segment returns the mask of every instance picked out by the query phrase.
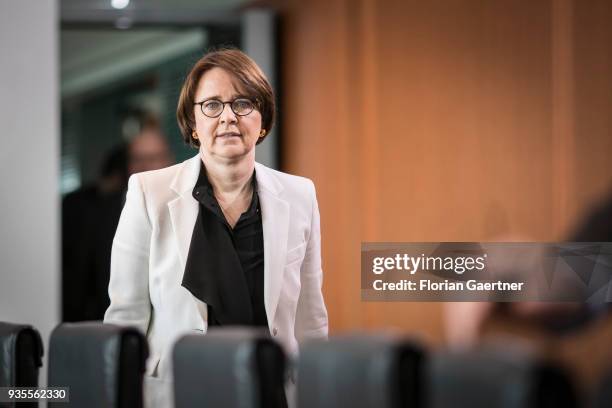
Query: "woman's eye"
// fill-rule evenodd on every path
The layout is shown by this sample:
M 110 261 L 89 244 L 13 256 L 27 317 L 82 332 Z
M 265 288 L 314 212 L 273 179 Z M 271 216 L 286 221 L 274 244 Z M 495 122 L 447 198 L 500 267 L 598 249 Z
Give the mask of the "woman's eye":
M 247 100 L 236 100 L 234 106 L 235 104 L 235 108 L 239 110 L 247 110 L 251 108 L 251 102 Z
M 210 101 L 205 104 L 205 108 L 209 110 L 216 110 L 220 108 L 220 102 L 216 101 Z

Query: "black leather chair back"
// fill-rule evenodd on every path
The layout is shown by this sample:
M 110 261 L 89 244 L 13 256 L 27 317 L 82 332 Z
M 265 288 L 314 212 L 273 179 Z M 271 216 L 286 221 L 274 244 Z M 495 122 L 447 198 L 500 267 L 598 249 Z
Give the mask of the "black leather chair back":
M 333 338 L 326 342 L 322 341 L 312 342 L 302 345 L 298 365 L 298 380 L 297 399 L 299 408 L 330 408 L 335 407 L 370 408 L 394 408 L 405 407 L 416 408 L 424 406 L 423 380 L 424 352 L 419 346 L 402 339 L 384 335 L 374 335 L 356 336 L 352 335 Z
M 146 339 L 137 329 L 93 322 L 85 323 L 64 324 L 57 327 L 51 335 L 49 357 L 49 387 L 69 387 L 69 403 L 49 403 L 50 408 L 82 407 L 95 408 L 141 408 L 143 404 L 143 378 L 148 350 Z
M 197 334 L 184 336 L 176 343 L 173 354 L 174 390 L 175 408 L 203 407 L 244 408 L 279 408 L 287 406 L 284 391 L 285 356 L 280 345 L 273 340 L 265 330 L 241 328 L 216 328 L 203 335 Z
M 38 382 L 39 370 L 42 365 L 43 345 L 39 332 L 30 325 L 26 325 L 0 322 L 0 387 L 38 387 Z M 19 406 L 28 407 L 38 407 L 38 402 L 32 402 L 28 403 L 20 403 Z M 14 403 L 0 403 L 0 407 L 15 407 Z
M 531 353 L 508 347 L 485 348 L 478 351 L 466 352 L 441 352 L 431 357 L 428 372 L 428 398 L 430 408 L 489 408 L 493 406 L 502 406 L 506 408 L 574 408 L 578 406 L 577 397 L 574 386 L 564 371 L 538 358 Z

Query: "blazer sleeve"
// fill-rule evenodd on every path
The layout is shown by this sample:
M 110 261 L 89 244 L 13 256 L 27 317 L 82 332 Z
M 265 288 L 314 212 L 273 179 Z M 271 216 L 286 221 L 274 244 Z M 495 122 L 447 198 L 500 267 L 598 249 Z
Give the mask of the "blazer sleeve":
M 315 188 L 311 181 L 310 185 L 312 200 L 312 212 L 310 234 L 307 244 L 304 260 L 301 266 L 300 274 L 301 288 L 297 307 L 295 327 L 295 335 L 298 342 L 306 339 L 321 338 L 326 339 L 328 335 L 328 316 L 322 293 L 321 243 L 320 230 L 320 218 Z
M 110 305 L 105 314 L 104 323 L 134 326 L 146 334 L 151 316 L 151 306 L 148 283 L 148 269 L 151 234 L 151 225 L 147 211 L 144 192 L 138 174 L 130 176 L 125 204 L 122 211 L 113 242 L 111 257 L 111 267 L 109 289 Z

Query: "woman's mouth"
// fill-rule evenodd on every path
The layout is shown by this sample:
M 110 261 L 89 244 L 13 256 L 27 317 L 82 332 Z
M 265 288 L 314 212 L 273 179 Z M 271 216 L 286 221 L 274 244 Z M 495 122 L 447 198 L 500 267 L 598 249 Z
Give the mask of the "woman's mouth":
M 217 134 L 217 137 L 226 138 L 236 137 L 240 137 L 241 136 L 240 133 L 236 132 L 225 132 Z

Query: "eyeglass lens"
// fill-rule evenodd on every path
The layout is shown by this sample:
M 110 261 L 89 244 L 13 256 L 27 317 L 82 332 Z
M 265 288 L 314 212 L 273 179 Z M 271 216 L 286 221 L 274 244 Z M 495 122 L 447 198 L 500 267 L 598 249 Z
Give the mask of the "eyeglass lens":
M 200 105 L 203 113 L 203 114 L 209 117 L 216 117 L 220 115 L 224 109 L 226 103 L 229 103 L 232 110 L 236 115 L 243 116 L 247 115 L 252 112 L 254 108 L 254 104 L 248 99 L 236 99 L 236 100 L 229 102 L 224 103 L 218 100 L 212 100 L 206 101 Z

